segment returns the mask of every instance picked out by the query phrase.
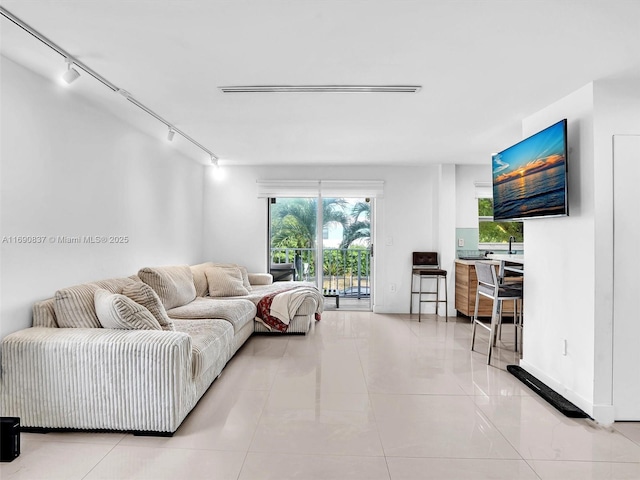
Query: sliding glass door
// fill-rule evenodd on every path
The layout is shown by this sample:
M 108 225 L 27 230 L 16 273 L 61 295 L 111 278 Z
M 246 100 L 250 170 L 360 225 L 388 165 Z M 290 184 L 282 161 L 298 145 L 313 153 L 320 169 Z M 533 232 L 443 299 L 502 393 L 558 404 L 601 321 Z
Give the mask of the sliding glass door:
M 270 270 L 276 280 L 312 281 L 330 297 L 339 296 L 335 305 L 345 309 L 361 309 L 370 310 L 371 286 L 371 218 L 372 202 L 367 198 L 270 198 L 269 206 Z M 328 299 L 327 305 L 334 305 Z
M 271 198 L 269 216 L 270 262 L 270 271 L 276 280 L 315 281 L 316 274 L 317 226 L 317 208 L 318 202 L 317 198 Z
M 323 269 L 323 275 L 322 282 L 323 288 L 339 295 L 342 309 L 363 309 L 370 310 L 371 286 L 371 203 L 369 199 L 361 198 L 325 198 L 324 217 L 322 249 Z

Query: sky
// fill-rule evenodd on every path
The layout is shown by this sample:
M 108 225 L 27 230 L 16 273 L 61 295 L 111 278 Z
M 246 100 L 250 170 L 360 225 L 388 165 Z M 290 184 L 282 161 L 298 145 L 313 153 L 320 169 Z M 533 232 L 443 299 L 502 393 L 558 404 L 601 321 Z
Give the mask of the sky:
M 492 164 L 494 177 L 498 183 L 512 177 L 521 176 L 548 168 L 564 161 L 565 157 L 565 145 L 564 138 L 565 124 L 563 120 L 553 125 L 493 156 Z

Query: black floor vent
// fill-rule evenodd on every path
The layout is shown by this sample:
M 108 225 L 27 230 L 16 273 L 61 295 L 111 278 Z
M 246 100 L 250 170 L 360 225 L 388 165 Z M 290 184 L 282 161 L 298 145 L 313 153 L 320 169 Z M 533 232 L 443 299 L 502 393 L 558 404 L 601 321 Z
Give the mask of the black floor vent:
M 517 378 L 531 388 L 550 404 L 555 408 L 566 416 L 572 418 L 591 418 L 586 413 L 533 376 L 517 365 L 508 365 L 507 370 Z

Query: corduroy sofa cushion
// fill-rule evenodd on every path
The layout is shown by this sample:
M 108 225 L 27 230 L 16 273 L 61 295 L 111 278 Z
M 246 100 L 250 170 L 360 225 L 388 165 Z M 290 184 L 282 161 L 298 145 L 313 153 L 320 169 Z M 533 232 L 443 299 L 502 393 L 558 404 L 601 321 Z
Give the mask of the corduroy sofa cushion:
M 256 313 L 256 307 L 251 301 L 232 299 L 218 300 L 211 298 L 202 298 L 198 297 L 192 303 L 166 311 L 170 318 L 175 319 L 222 319 L 232 324 L 236 333 L 246 324 L 254 320 Z
M 190 266 L 192 273 L 194 281 L 196 292 L 196 296 L 201 297 L 206 297 L 208 294 L 208 285 L 205 273 L 205 270 L 215 265 L 212 261 Z
M 163 330 L 174 331 L 174 324 L 168 316 L 164 307 L 160 299 L 153 289 L 148 285 L 142 282 L 139 282 L 134 284 L 125 286 L 122 290 L 122 294 L 146 308 L 155 318 Z
M 104 289 L 112 293 L 119 293 L 125 286 L 136 282 L 130 278 L 114 278 L 70 287 L 58 290 L 55 294 L 54 309 L 57 323 L 60 328 L 102 328 L 95 310 L 94 297 L 95 290 Z
M 176 320 L 175 325 L 176 331 L 186 333 L 191 337 L 192 345 L 192 374 L 193 378 L 197 378 L 204 372 L 216 364 L 220 362 L 224 363 L 229 355 L 229 351 L 233 338 L 233 328 L 228 322 L 221 320 Z
M 251 291 L 251 284 L 249 280 L 249 274 L 246 267 L 234 264 L 226 264 L 210 262 L 205 262 L 200 264 L 190 266 L 193 275 L 194 283 L 196 290 L 196 296 L 201 297 L 205 297 L 209 295 L 208 282 L 205 274 L 206 270 L 212 267 L 238 267 L 243 277 L 243 284 L 247 290 Z
M 146 267 L 139 270 L 138 275 L 144 283 L 148 284 L 157 294 L 166 310 L 187 304 L 196 298 L 196 291 L 194 283 L 193 273 L 188 265 L 182 265 L 178 266 Z
M 241 274 L 244 287 L 249 291 L 251 291 L 252 287 L 249 280 L 249 276 L 247 268 L 241 265 L 230 263 L 215 263 L 212 265 L 216 267 L 229 268 L 238 268 Z
M 209 296 L 214 297 L 228 297 L 248 295 L 249 291 L 245 288 L 241 271 L 237 266 L 214 266 L 205 271 L 208 283 Z
M 55 298 L 49 298 L 35 303 L 32 309 L 33 319 L 33 326 L 38 327 L 57 328 L 58 326 L 55 316 Z
M 121 294 L 115 294 L 103 289 L 97 289 L 94 294 L 94 298 L 96 313 L 103 328 L 131 330 L 160 330 L 161 326 L 149 310 L 126 296 Z

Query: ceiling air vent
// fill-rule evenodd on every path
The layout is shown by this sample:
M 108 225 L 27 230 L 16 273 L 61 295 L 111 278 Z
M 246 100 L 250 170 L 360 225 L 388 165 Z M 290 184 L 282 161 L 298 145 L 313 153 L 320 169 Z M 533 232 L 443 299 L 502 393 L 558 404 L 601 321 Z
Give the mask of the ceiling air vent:
M 217 87 L 224 93 L 416 93 L 421 90 L 421 86 L 413 85 L 258 85 L 254 86 L 229 86 Z

